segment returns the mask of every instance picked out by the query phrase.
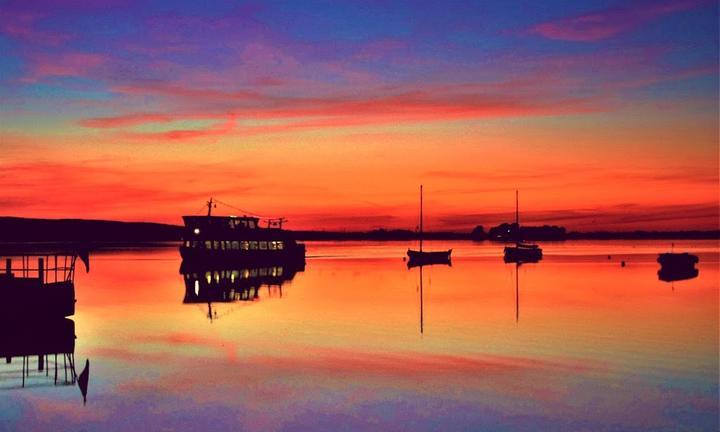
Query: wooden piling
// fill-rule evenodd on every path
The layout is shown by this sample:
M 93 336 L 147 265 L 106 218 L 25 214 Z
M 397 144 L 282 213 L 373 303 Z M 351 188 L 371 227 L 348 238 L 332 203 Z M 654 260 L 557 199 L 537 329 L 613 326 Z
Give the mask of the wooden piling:
M 38 277 L 41 285 L 44 284 L 44 259 L 42 258 L 38 258 Z

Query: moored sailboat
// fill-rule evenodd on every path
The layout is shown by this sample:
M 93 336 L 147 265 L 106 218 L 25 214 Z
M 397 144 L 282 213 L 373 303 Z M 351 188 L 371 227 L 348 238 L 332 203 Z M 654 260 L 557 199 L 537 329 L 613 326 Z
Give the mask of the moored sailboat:
M 680 253 L 674 253 L 674 243 L 671 247 L 671 252 L 662 253 L 658 254 L 657 262 L 662 266 L 658 272 L 658 276 L 660 280 L 671 282 L 679 280 L 690 279 L 698 276 L 698 270 L 695 266 L 699 261 L 698 256 L 686 252 Z
M 539 245 L 522 241 L 519 219 L 519 205 L 518 192 L 516 189 L 516 220 L 515 224 L 516 230 L 516 242 L 514 246 L 506 246 L 504 249 L 504 261 L 508 263 L 538 262 L 543 257 L 542 250 Z
M 437 264 L 451 264 L 450 258 L 452 249 L 441 251 L 423 251 L 423 187 L 421 184 L 420 189 L 420 212 L 419 235 L 419 250 L 408 249 L 407 253 L 408 257 L 408 267 Z

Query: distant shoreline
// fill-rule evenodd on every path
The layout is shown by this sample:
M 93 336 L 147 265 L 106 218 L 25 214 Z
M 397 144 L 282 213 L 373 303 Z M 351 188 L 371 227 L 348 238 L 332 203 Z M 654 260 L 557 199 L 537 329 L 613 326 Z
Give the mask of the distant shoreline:
M 176 242 L 181 240 L 183 227 L 178 225 L 163 224 L 147 222 L 127 222 L 100 220 L 62 219 L 36 219 L 12 217 L 0 217 L 0 243 L 80 243 L 129 244 L 146 245 L 150 243 Z M 694 230 L 660 231 L 634 230 L 636 231 L 622 231 L 568 232 L 561 238 L 528 238 L 528 240 L 547 241 L 588 240 L 720 240 L 720 230 Z M 298 240 L 307 241 L 410 241 L 418 239 L 418 232 L 395 229 L 391 230 L 377 229 L 370 231 L 326 231 L 304 230 L 292 231 Z M 477 230 L 470 232 L 424 232 L 423 238 L 429 240 L 453 240 L 496 241 L 477 235 Z

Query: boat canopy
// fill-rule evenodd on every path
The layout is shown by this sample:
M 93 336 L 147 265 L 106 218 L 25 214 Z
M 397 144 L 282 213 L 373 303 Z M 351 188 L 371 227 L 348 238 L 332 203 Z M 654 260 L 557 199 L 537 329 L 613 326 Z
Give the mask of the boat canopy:
M 259 227 L 259 218 L 256 217 L 242 216 L 182 216 L 186 227 L 193 228 L 207 226 L 226 226 L 230 228 L 242 228 L 255 229 Z

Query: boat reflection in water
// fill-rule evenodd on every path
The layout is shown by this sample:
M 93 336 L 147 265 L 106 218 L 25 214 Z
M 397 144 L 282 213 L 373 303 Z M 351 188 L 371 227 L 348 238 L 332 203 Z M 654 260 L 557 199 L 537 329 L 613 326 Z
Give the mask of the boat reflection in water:
M 691 279 L 696 278 L 699 274 L 699 270 L 693 267 L 689 268 L 674 268 L 662 267 L 658 272 L 658 279 L 665 282 L 672 282 Z
M 213 303 L 251 302 L 259 299 L 260 291 L 263 286 L 267 287 L 269 297 L 275 296 L 282 297 L 282 285 L 293 279 L 296 273 L 304 270 L 305 260 L 283 260 L 275 262 L 256 263 L 239 261 L 233 264 L 214 264 L 205 260 L 201 261 L 184 260 L 181 265 L 180 272 L 183 276 L 185 288 L 184 304 L 208 304 L 207 317 L 211 320 L 219 317 L 217 311 L 213 310 Z
M 78 383 L 84 403 L 86 402 L 89 377 L 89 360 L 87 360 L 83 371 L 78 375 L 76 371 L 75 356 L 75 322 L 66 318 L 41 321 L 0 321 L 0 358 L 5 358 L 0 381 L 0 389 L 4 390 L 27 386 L 36 387 L 46 385 L 61 385 L 72 386 Z M 21 364 L 19 368 L 14 360 L 18 360 Z

